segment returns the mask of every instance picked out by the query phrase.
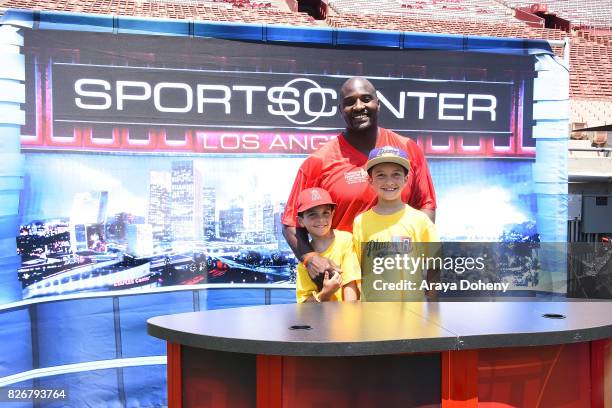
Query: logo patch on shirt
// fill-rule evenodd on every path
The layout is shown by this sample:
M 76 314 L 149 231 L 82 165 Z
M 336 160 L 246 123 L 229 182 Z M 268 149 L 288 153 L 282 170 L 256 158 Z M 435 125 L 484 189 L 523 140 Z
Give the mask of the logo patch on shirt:
M 360 169 L 355 170 L 345 173 L 344 177 L 347 184 L 351 184 L 362 183 L 367 181 L 368 174 L 367 173 L 363 168 L 358 168 Z
M 392 242 L 401 244 L 401 250 L 407 252 L 411 252 L 412 250 L 412 238 L 409 236 L 396 236 L 392 237 Z

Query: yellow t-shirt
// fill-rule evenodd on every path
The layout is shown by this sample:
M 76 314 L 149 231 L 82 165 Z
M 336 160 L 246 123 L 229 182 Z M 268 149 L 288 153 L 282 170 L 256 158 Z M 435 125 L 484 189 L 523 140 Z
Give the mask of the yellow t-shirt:
M 414 269 L 385 269 L 379 264 L 379 275 L 374 274 L 375 267 L 374 262 L 375 258 L 392 258 L 399 254 L 409 254 L 413 257 L 418 257 L 424 252 L 423 257 L 431 256 L 436 249 L 429 245 L 415 245 L 415 243 L 426 242 L 440 242 L 435 226 L 426 214 L 405 204 L 405 208 L 391 215 L 379 215 L 371 209 L 357 216 L 354 221 L 353 228 L 353 236 L 354 250 L 357 256 L 365 281 L 361 284 L 365 285 L 370 277 L 394 282 L 404 280 L 413 282 L 416 287 L 401 294 L 401 299 L 421 298 L 423 292 L 417 289 L 421 283 L 423 272 L 422 268 Z M 384 296 L 379 293 L 381 300 L 400 300 L 400 293 L 387 292 Z M 364 286 L 362 296 L 367 297 L 366 292 L 373 293 L 369 288 Z M 362 251 L 366 258 L 362 260 Z
M 343 286 L 353 281 L 358 281 L 362 278 L 356 255 L 353 249 L 353 242 L 352 235 L 346 231 L 334 230 L 335 239 L 332 243 L 321 255 L 335 262 L 342 269 L 342 282 Z M 305 266 L 300 262 L 297 267 L 296 286 L 296 298 L 299 303 L 305 302 L 312 294 L 317 292 L 317 286 L 311 279 Z M 342 287 L 329 299 L 332 301 L 342 301 Z

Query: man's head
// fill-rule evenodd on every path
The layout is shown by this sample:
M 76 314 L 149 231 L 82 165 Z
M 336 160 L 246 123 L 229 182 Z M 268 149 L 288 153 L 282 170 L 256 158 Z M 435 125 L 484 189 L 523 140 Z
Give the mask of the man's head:
M 299 195 L 297 202 L 298 223 L 301 227 L 306 228 L 310 235 L 314 238 L 318 238 L 327 236 L 331 230 L 332 219 L 334 214 L 335 204 L 327 191 L 321 188 L 311 188 L 303 190 Z
M 346 125 L 347 132 L 362 132 L 371 129 L 372 127 L 377 128 L 378 124 L 379 101 L 374 86 L 367 79 L 360 77 L 354 77 L 349 79 L 343 84 L 340 94 L 340 110 Z
M 379 199 L 389 201 L 399 199 L 404 186 L 407 182 L 410 165 L 407 153 L 401 149 L 391 146 L 386 146 L 374 149 L 370 152 L 366 166 L 369 178 L 369 183 L 375 191 Z

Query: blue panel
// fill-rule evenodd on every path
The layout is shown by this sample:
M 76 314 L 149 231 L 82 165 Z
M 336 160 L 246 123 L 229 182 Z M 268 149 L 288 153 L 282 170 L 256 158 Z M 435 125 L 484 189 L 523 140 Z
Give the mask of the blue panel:
M 163 407 L 167 406 L 166 389 L 166 365 L 156 365 L 154 366 L 132 367 L 124 368 L 123 370 L 126 404 L 126 408 L 147 407 Z
M 552 53 L 551 49 L 547 41 L 541 40 L 530 40 L 510 38 L 498 38 L 488 37 L 468 36 L 466 39 L 466 51 L 475 51 L 510 54 L 525 55 L 541 52 L 548 53 Z
M 405 32 L 403 38 L 402 48 L 419 49 L 429 49 L 452 50 L 462 50 L 464 46 L 464 36 L 460 35 L 442 34 L 434 34 L 412 33 Z
M 271 304 L 287 304 L 296 303 L 296 298 L 295 289 L 272 289 L 270 297 Z
M 4 15 L 0 17 L 0 23 L 4 24 L 8 24 L 20 27 L 32 28 L 34 23 L 34 15 L 35 11 L 31 10 L 13 9 L 9 9 L 4 12 Z
M 116 357 L 116 350 L 112 298 L 96 298 L 94 299 L 83 299 L 39 304 L 37 307 L 38 311 L 38 331 L 39 359 L 41 367 L 46 367 L 99 360 L 112 359 Z
M 121 326 L 122 352 L 122 358 L 161 355 L 166 355 L 166 347 L 165 342 L 146 334 L 146 320 L 156 316 L 194 311 L 192 291 L 178 291 L 176 292 L 119 297 L 119 306 Z
M 0 57 L 2 58 L 2 63 L 0 66 L 0 78 L 21 81 L 25 81 L 25 68 L 24 70 L 25 62 L 25 56 L 20 54 L 14 54 L 0 53 Z M 6 123 L 13 123 L 20 122 L 22 118 L 17 118 L 12 121 L 3 122 Z
M 5 190 L 0 192 L 0 207 L 4 213 L 13 214 L 17 212 L 16 210 L 19 206 L 20 192 L 15 190 Z
M 15 176 L 0 176 L 0 191 L 13 190 L 22 190 L 24 183 L 23 177 Z M 0 137 L 5 137 L 3 136 L 0 129 Z
M 1 35 L 0 36 L 0 46 L 7 46 L 5 45 L 21 47 L 24 45 L 23 30 L 21 30 L 22 27 L 13 26 L 9 25 L 2 25 L 0 28 Z M 9 47 L 0 52 L 3 54 L 15 54 L 15 49 L 10 49 L 13 47 Z M 11 86 L 10 84 L 4 83 L 3 86 Z M 17 86 L 23 87 L 23 84 Z M 23 94 L 23 91 L 19 92 Z M 12 100 L 14 98 L 8 98 Z
M 264 39 L 263 33 L 264 29 L 264 26 L 260 24 L 225 23 L 216 23 L 194 22 L 194 28 L 193 32 L 195 37 L 207 37 L 242 40 L 253 40 L 260 41 Z
M 20 282 L 16 278 L 18 269 L 21 265 L 21 256 L 15 255 L 3 256 L 6 254 L 0 254 L 0 304 L 6 304 L 12 302 L 22 300 L 22 290 Z M 14 237 L 9 247 L 12 247 L 12 242 L 15 242 Z M 15 250 L 11 253 L 15 254 Z
M 83 13 L 71 13 L 51 11 L 40 11 L 40 16 L 39 29 L 66 30 L 70 30 L 94 32 L 113 32 L 113 17 L 106 15 L 99 15 Z
M 16 151 L 9 152 L 7 148 L 3 153 L 2 167 L 2 174 L 15 177 L 23 177 L 25 170 L 25 156 Z M 13 208 L 11 207 L 0 207 L 6 212 L 6 208 Z M 19 207 L 13 207 L 16 209 Z
M 19 221 L 20 215 L 10 215 L 8 216 L 0 216 L 0 239 L 7 239 L 16 237 L 19 233 Z
M 395 31 L 377 30 L 342 29 L 337 31 L 336 45 L 352 45 L 367 46 L 388 47 L 399 48 L 401 45 L 401 37 L 402 33 Z
M 21 125 L 17 124 L 0 124 L 0 136 L 2 139 L 3 153 L 16 153 L 20 152 L 21 146 L 20 136 L 21 134 Z M 18 169 L 23 172 L 23 165 Z M 6 176 L 6 173 L 3 172 L 3 175 Z
M 565 169 L 567 165 L 568 146 L 567 137 L 566 135 L 563 139 L 539 139 L 536 144 L 536 151 L 537 163 L 544 165 L 544 166 L 556 169 Z M 560 179 L 559 181 L 567 182 L 567 179 Z
M 7 268 L 11 269 L 11 273 L 12 271 L 16 274 L 10 277 L 14 281 L 18 269 L 21 265 L 22 260 L 20 255 L 11 255 L 12 253 L 16 253 L 16 246 L 12 242 L 10 243 L 3 242 L 1 248 L 5 249 L 10 247 L 11 251 L 8 256 L 3 256 L 3 254 L 0 254 L 0 278 L 4 275 Z M 0 293 L 2 293 L 2 288 L 0 288 Z M 17 300 L 22 300 L 20 295 L 20 298 Z M 12 251 L 14 247 L 15 251 Z
M 544 40 L 531 39 L 525 41 L 525 46 L 528 50 L 528 54 L 544 53 L 553 54 L 552 49 L 548 41 Z
M 536 188 L 544 190 L 542 194 L 537 194 L 538 211 L 537 215 L 538 231 L 540 235 L 541 242 L 563 242 L 567 241 L 567 184 L 563 185 L 556 184 L 547 185 L 541 182 Z M 564 271 L 565 265 L 555 269 L 547 269 L 550 271 Z
M 265 304 L 265 289 L 208 289 L 210 290 L 200 292 L 200 309 L 205 310 L 222 309 L 227 308 L 248 306 L 263 305 Z
M 0 79 L 0 95 L 2 95 L 2 100 L 0 103 L 7 108 L 9 103 L 21 104 L 25 103 L 25 88 L 24 84 L 17 81 L 11 80 L 4 80 Z
M 542 182 L 536 184 L 534 188 L 535 192 L 539 194 L 543 194 L 555 196 L 563 196 L 568 194 L 568 188 L 566 183 L 548 183 Z M 548 215 L 552 214 L 549 207 L 543 211 L 539 208 L 540 212 L 546 212 L 544 213 Z
M 67 401 L 54 401 L 44 402 L 40 407 L 49 408 L 63 408 L 70 407 L 72 408 L 89 407 L 119 408 L 124 406 L 119 402 L 118 373 L 119 369 L 106 369 L 59 375 L 50 377 L 40 378 L 40 389 L 47 389 L 68 388 L 69 398 Z
M 190 35 L 190 22 L 185 20 L 167 19 L 149 19 L 136 17 L 118 16 L 116 19 L 118 33 L 141 34 L 149 34 L 175 36 L 186 36 Z
M 482 49 L 493 50 L 497 48 L 503 48 L 524 49 L 525 40 L 521 39 L 505 38 L 499 38 L 479 36 L 467 36 L 466 39 L 466 48 L 470 50 L 475 50 Z
M 333 44 L 333 38 L 334 30 L 330 28 L 293 27 L 289 26 L 269 25 L 266 28 L 266 40 L 271 41 L 300 43 Z
M 2 332 L 2 336 L 0 336 L 0 377 L 4 377 L 33 369 L 32 368 L 32 346 L 30 326 L 30 318 L 27 308 L 22 309 L 13 310 L 0 313 L 0 325 Z

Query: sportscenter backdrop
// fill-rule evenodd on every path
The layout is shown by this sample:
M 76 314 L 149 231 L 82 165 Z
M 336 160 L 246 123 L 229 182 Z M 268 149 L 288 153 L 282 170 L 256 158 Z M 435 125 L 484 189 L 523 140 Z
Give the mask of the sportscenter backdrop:
M 547 42 L 388 32 L 294 28 L 260 25 L 219 24 L 6 10 L 0 30 L 0 263 L 0 386 L 69 387 L 70 405 L 59 402 L 52 406 L 165 406 L 165 344 L 146 335 L 145 322 L 150 316 L 208 309 L 295 301 L 291 284 L 296 264 L 281 235 L 280 217 L 297 169 L 306 156 L 341 131 L 344 126 L 337 110 L 339 84 L 352 75 L 368 76 L 380 91 L 380 124 L 416 141 L 426 153 L 438 197 L 437 226 L 445 241 L 557 242 L 566 240 L 568 72 L 562 61 L 553 57 Z M 560 284 L 552 289 L 564 293 L 565 259 L 541 256 L 542 270 L 557 271 Z M 540 290 L 532 281 L 518 280 L 515 287 Z
M 566 160 L 564 156 L 537 146 L 533 120 L 547 114 L 534 109 L 535 66 L 544 59 L 553 66 L 556 62 L 550 55 L 531 55 L 528 48 L 499 54 L 439 49 L 399 49 L 242 41 L 214 38 L 167 37 L 80 32 L 56 30 L 24 30 L 25 82 L 25 120 L 20 136 L 25 165 L 25 183 L 19 206 L 20 222 L 16 248 L 22 262 L 17 275 L 25 298 L 89 291 L 204 283 L 261 283 L 292 282 L 296 263 L 281 234 L 280 218 L 294 177 L 304 157 L 335 136 L 344 128 L 338 109 L 338 89 L 349 76 L 367 76 L 377 88 L 381 103 L 380 124 L 416 141 L 427 155 L 438 199 L 437 226 L 444 241 L 565 241 L 565 217 L 563 205 L 551 210 L 544 200 L 538 201 L 537 173 L 546 162 Z

